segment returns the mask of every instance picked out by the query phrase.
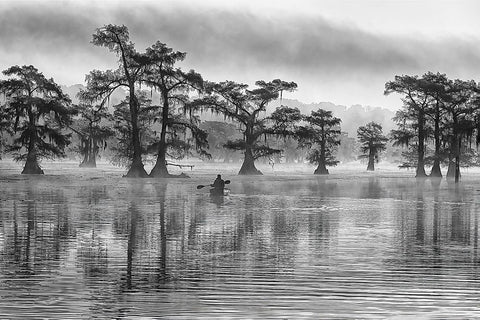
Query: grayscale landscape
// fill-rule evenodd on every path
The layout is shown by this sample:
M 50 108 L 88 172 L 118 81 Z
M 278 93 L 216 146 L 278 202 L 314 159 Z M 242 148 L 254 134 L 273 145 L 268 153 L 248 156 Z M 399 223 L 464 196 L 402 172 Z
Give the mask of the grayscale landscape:
M 480 4 L 473 0 L 447 1 L 343 0 L 255 1 L 185 0 L 139 1 L 7 0 L 0 3 L 0 319 L 173 319 L 475 319 L 480 317 L 479 217 L 480 213 L 480 35 Z

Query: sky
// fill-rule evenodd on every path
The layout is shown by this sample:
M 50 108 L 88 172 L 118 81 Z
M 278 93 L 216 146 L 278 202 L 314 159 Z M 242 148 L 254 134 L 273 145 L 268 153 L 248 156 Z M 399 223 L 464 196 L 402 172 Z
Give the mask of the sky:
M 397 110 L 402 104 L 399 95 L 383 96 L 385 83 L 402 74 L 421 75 L 428 71 L 445 73 L 451 78 L 480 81 L 480 20 L 477 15 L 480 10 L 480 0 L 297 0 L 293 1 L 255 0 L 229 1 L 224 0 L 90 1 L 48 1 L 42 0 L 20 1 L 0 0 L 0 69 L 4 70 L 12 65 L 34 65 L 47 76 L 64 85 L 85 84 L 85 75 L 94 69 L 103 70 L 116 68 L 117 58 L 105 48 L 95 46 L 90 42 L 95 29 L 107 24 L 126 24 L 137 50 L 141 52 L 158 40 L 177 50 L 186 52 L 187 56 L 180 66 L 185 70 L 194 69 L 209 81 L 233 80 L 254 87 L 255 81 L 279 79 L 297 82 L 298 90 L 283 96 L 305 102 L 328 102 L 348 106 L 356 104 Z

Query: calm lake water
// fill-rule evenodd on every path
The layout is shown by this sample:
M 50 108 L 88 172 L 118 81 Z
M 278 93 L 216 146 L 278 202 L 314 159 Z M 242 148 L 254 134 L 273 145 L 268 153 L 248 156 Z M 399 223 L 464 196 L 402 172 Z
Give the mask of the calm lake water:
M 480 208 L 480 175 L 465 173 L 460 185 L 441 181 L 416 181 L 412 172 L 376 172 L 333 171 L 327 178 L 296 172 L 267 172 L 263 177 L 238 177 L 233 169 L 221 171 L 230 181 L 231 195 L 222 199 L 210 198 L 207 188 L 197 190 L 196 185 L 212 183 L 217 170 L 193 170 L 191 179 L 173 179 L 162 181 L 120 178 L 123 172 L 106 166 L 98 169 L 79 170 L 74 163 L 47 168 L 45 176 L 31 177 L 19 175 L 18 167 L 0 164 L 0 319 L 356 319 L 463 319 L 480 317 L 480 265 L 478 231 Z

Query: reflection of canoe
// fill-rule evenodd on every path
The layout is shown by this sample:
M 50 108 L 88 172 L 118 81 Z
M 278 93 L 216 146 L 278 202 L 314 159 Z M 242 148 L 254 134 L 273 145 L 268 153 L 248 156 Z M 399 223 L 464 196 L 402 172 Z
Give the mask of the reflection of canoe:
M 224 188 L 223 193 L 218 191 L 218 190 L 212 188 L 212 189 L 208 190 L 210 191 L 210 195 L 213 196 L 226 196 L 230 194 L 230 189 Z

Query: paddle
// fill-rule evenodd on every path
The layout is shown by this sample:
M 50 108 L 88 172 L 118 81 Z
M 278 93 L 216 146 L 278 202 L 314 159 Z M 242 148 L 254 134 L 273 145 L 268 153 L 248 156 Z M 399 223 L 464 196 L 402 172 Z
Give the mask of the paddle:
M 207 186 L 214 186 L 212 185 L 199 185 L 195 188 L 200 189 L 201 189 Z M 230 180 L 226 180 L 225 183 L 226 184 L 230 184 Z

